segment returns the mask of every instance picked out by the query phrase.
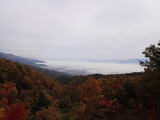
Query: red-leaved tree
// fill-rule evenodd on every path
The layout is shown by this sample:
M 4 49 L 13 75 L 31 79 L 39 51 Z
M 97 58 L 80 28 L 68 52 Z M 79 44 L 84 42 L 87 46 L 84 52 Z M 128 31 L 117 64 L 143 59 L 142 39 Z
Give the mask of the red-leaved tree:
M 5 115 L 4 120 L 24 120 L 25 116 L 26 118 L 27 112 L 25 108 L 24 105 L 18 104 L 14 104 L 16 105 L 11 105 L 6 111 Z

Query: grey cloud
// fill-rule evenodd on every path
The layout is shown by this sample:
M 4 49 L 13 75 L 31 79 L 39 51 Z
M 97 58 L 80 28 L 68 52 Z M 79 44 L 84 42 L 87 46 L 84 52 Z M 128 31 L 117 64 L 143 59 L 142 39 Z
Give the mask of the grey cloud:
M 23 56 L 32 57 L 50 60 L 65 60 L 72 59 L 70 60 L 92 59 L 96 60 L 101 59 L 101 60 L 110 59 L 123 59 L 143 57 L 141 53 L 147 45 L 157 42 L 160 38 L 160 34 L 159 30 L 160 26 L 159 22 L 160 20 L 160 6 L 159 8 L 160 1 L 156 0 L 136 0 L 132 1 L 126 0 L 82 0 L 78 1 L 74 0 L 14 0 L 0 0 L 0 47 L 0 51 L 8 52 Z

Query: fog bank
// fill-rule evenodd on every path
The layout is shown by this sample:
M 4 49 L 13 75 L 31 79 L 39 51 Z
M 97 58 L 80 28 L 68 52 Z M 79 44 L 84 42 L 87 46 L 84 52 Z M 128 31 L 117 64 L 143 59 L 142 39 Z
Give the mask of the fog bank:
M 46 61 L 46 63 L 44 64 L 48 65 L 49 68 L 52 69 L 63 72 L 66 72 L 73 75 L 80 75 L 93 74 L 97 73 L 102 74 L 117 74 L 124 73 L 139 72 L 143 71 L 143 69 L 140 65 L 136 64 L 126 64 L 118 63 L 102 62 L 89 62 L 81 61 L 83 62 L 79 61 Z

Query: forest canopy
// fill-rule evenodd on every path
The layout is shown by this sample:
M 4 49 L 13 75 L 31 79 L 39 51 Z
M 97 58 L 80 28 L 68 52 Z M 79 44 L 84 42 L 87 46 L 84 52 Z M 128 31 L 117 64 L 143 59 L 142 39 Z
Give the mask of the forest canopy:
M 83 76 L 70 76 L 62 77 L 56 80 L 54 80 L 46 76 L 42 73 L 30 67 L 29 66 L 3 59 L 0 59 L 0 120 L 158 120 L 160 117 L 160 62 L 160 42 L 156 43 L 158 44 L 148 46 L 143 53 L 147 59 L 146 61 L 141 61 L 140 63 L 144 68 L 144 73 L 137 73 L 117 75 L 99 75 L 99 74 Z

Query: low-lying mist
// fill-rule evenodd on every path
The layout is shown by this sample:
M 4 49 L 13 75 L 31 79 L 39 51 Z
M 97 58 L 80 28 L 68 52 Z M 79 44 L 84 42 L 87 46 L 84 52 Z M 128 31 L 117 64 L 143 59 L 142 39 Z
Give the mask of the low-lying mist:
M 103 62 L 92 62 L 76 61 L 46 61 L 46 63 L 45 63 L 48 67 L 49 69 L 53 69 L 61 72 L 65 72 L 70 74 L 73 75 L 83 75 L 99 73 L 100 74 L 119 74 L 124 73 L 139 72 L 143 71 L 142 67 L 140 65 L 136 64 L 131 64 L 119 63 Z

